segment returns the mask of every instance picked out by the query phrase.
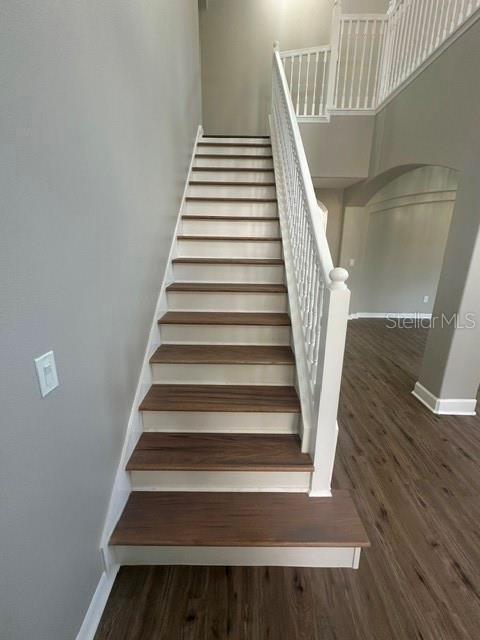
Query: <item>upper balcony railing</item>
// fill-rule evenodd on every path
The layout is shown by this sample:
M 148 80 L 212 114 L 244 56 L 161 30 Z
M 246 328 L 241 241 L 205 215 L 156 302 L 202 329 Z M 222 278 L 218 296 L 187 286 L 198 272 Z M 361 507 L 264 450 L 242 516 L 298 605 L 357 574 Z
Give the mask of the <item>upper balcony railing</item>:
M 330 113 L 369 112 L 377 109 L 421 68 L 458 32 L 480 16 L 480 0 L 391 0 L 387 14 L 341 14 L 341 0 L 335 3 L 332 22 L 332 37 L 330 45 L 281 52 L 281 57 L 297 117 L 303 121 L 328 119 Z

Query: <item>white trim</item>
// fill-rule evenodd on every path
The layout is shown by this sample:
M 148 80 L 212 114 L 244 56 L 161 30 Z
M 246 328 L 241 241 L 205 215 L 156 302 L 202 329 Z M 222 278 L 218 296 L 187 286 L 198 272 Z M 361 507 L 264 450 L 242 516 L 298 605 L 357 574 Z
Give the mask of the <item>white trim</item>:
M 477 415 L 475 409 L 477 405 L 477 398 L 438 398 L 419 382 L 417 382 L 412 393 L 413 396 L 434 413 L 438 415 L 451 416 L 473 416 Z
M 357 312 L 349 315 L 349 320 L 362 319 L 419 319 L 417 320 L 425 319 L 432 319 L 432 313 L 408 312 L 403 313 L 395 312 L 383 313 L 375 312 Z
M 331 546 L 325 547 L 206 547 L 198 546 L 192 547 L 186 546 L 115 546 L 114 553 L 120 565 L 192 565 L 215 566 L 281 566 L 304 567 L 333 568 L 358 568 L 360 548 L 352 546 L 338 547 Z
M 434 413 L 440 415 L 455 415 L 476 416 L 476 406 L 477 402 L 476 398 L 470 399 L 462 399 L 438 398 L 419 382 L 417 381 L 414 389 L 412 393 L 420 402 Z
M 76 640 L 93 640 L 104 610 L 118 571 L 119 566 L 115 565 L 109 573 L 104 571 L 101 576 L 85 616 L 81 627 L 76 637 Z
M 176 250 L 176 241 L 177 231 L 181 222 L 181 216 L 188 188 L 198 142 L 203 133 L 203 128 L 198 126 L 189 167 L 186 177 L 185 186 L 178 212 L 178 216 L 166 265 L 165 272 L 152 321 L 142 366 L 128 421 L 124 443 L 113 486 L 103 530 L 100 547 L 104 557 L 105 569 L 109 572 L 116 564 L 111 556 L 108 542 L 116 523 L 125 505 L 132 487 L 129 475 L 125 468 L 128 460 L 143 430 L 142 418 L 138 407 L 151 383 L 152 377 L 149 361 L 151 356 L 160 343 L 160 336 L 158 326 L 158 317 L 167 309 L 166 286 L 173 280 L 172 259 Z

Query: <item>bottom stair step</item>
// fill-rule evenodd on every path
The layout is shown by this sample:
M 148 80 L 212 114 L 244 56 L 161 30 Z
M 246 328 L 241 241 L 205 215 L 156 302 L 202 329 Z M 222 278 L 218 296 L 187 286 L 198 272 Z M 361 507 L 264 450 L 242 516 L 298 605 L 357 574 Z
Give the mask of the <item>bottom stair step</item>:
M 331 498 L 309 498 L 307 494 L 253 493 L 132 492 L 110 540 L 115 559 L 122 564 L 229 564 L 295 566 L 332 566 L 357 567 L 360 549 L 369 545 L 367 536 L 348 491 L 334 491 Z

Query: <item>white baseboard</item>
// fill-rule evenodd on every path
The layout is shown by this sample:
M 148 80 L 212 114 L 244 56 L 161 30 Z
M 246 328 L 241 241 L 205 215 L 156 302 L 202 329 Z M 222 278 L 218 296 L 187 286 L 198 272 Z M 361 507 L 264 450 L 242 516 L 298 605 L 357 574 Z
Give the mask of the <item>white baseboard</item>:
M 420 383 L 417 381 L 415 387 L 412 393 L 419 401 L 434 413 L 440 415 L 459 415 L 472 416 L 476 415 L 476 409 L 477 399 L 453 399 L 439 398 L 434 395 Z
M 424 319 L 432 319 L 432 313 L 427 313 L 407 312 L 403 313 L 395 312 L 389 313 L 367 312 L 357 312 L 349 315 L 349 320 L 360 319 L 415 319 L 419 320 Z
M 119 568 L 119 565 L 114 565 L 108 573 L 104 571 L 101 576 L 80 629 L 75 640 L 93 640 L 113 585 Z

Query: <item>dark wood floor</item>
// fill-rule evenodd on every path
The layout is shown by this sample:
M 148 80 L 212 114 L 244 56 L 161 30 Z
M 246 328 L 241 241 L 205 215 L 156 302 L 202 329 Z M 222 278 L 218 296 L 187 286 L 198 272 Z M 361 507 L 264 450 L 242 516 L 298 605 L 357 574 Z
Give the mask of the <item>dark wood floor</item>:
M 416 377 L 426 334 L 423 330 L 387 329 L 383 321 L 350 321 L 340 411 L 340 435 L 335 472 L 335 486 L 351 489 L 373 546 L 362 553 L 359 571 L 281 568 L 129 567 L 120 570 L 95 640 L 224 640 L 479 640 L 480 632 L 480 418 L 436 417 L 410 395 Z

